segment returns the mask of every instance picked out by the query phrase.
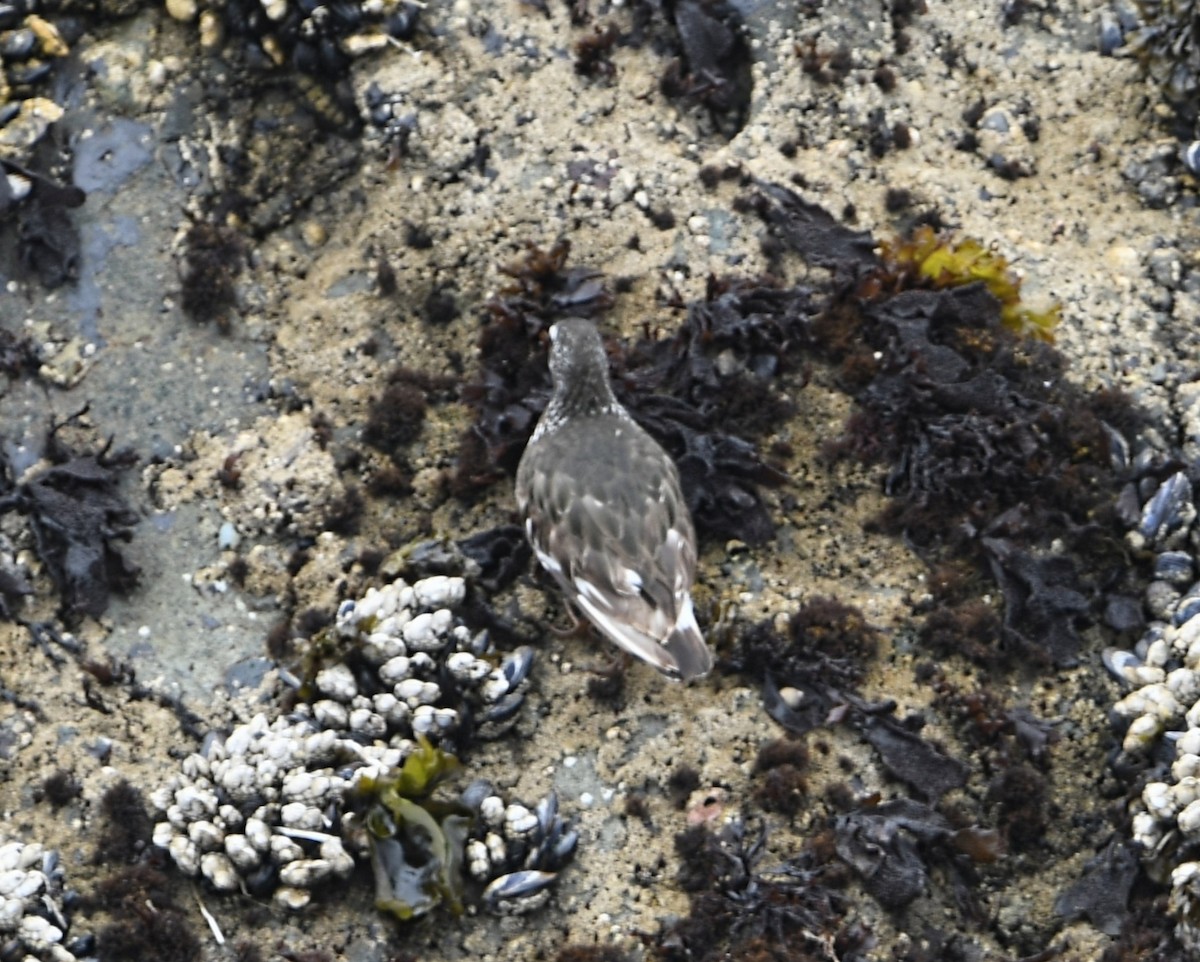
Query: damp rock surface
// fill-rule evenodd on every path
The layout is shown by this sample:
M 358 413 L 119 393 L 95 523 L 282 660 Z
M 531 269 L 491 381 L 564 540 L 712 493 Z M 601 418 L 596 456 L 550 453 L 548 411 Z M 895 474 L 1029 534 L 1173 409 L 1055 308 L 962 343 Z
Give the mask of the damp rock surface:
M 138 523 L 112 528 L 140 580 L 70 626 L 25 515 L 0 512 L 0 838 L 30 838 L 59 853 L 73 889 L 96 894 L 54 944 L 136 958 L 125 924 L 153 890 L 168 894 L 137 937 L 159 939 L 144 957 L 240 958 L 554 958 L 565 945 L 609 945 L 633 958 L 676 958 L 714 941 L 702 918 L 732 919 L 744 882 L 790 908 L 775 924 L 828 935 L 838 958 L 1030 957 L 1059 945 L 1064 958 L 1095 959 L 1122 940 L 1178 959 L 1171 918 L 1151 908 L 1172 887 L 1171 865 L 1143 867 L 1120 814 L 1136 798 L 1147 846 L 1179 820 L 1186 804 L 1151 818 L 1143 783 L 1174 786 L 1171 757 L 1147 757 L 1187 706 L 1157 708 L 1152 658 L 1121 659 L 1123 686 L 1103 668 L 1101 649 L 1134 650 L 1146 623 L 1176 613 L 1195 576 L 1194 524 L 1141 516 L 1168 478 L 1196 482 L 1197 187 L 1159 123 L 1135 61 L 1099 49 L 1104 5 L 932 5 L 919 15 L 875 5 L 848 19 L 837 5 L 701 5 L 512 3 L 427 3 L 412 34 L 338 66 L 339 93 L 272 62 L 269 23 L 219 51 L 203 4 L 95 12 L 59 65 L 64 115 L 28 108 L 0 159 L 0 439 L 8 468 L 0 499 L 52 464 L 51 426 L 66 421 L 74 450 L 99 450 L 109 435 L 139 458 L 118 484 Z M 696 605 L 722 666 L 700 685 L 674 686 L 638 665 L 614 677 L 607 645 L 559 631 L 570 618 L 519 552 L 509 473 L 485 458 L 467 491 L 455 485 L 484 398 L 501 394 L 480 372 L 485 354 L 536 393 L 540 324 L 555 311 L 592 314 L 615 344 L 670 336 L 725 277 L 812 286 L 794 316 L 864 270 L 878 241 L 926 224 L 972 238 L 1009 261 L 1033 310 L 1062 305 L 1054 335 L 1075 386 L 1127 391 L 1146 418 L 1142 427 L 1113 424 L 1131 446 L 1127 569 L 1160 589 L 1076 600 L 1115 614 L 1074 626 L 1069 658 L 1012 666 L 930 643 L 925 614 L 958 573 L 930 567 L 908 539 L 879 531 L 889 466 L 828 456 L 857 408 L 846 387 L 857 374 L 759 329 L 730 327 L 720 356 L 694 360 L 693 375 L 759 385 L 736 416 L 756 425 L 755 450 L 787 482 L 756 485 L 770 537 L 711 536 L 701 544 Z M 537 653 L 510 731 L 465 746 L 460 789 L 485 778 L 522 826 L 553 790 L 579 836 L 574 860 L 525 914 L 434 912 L 405 924 L 376 912 L 370 869 L 339 863 L 309 897 L 266 908 L 240 894 L 225 862 L 210 858 L 199 897 L 227 940 L 219 946 L 181 872 L 153 861 L 153 829 L 114 848 L 103 799 L 121 780 L 150 795 L 216 734 L 291 710 L 282 695 L 335 628 L 340 605 L 413 574 L 471 579 L 473 632 L 485 626 L 500 658 L 530 644 Z M 766 183 L 788 189 L 858 235 L 805 261 L 738 200 Z M 988 639 L 1004 615 L 996 583 L 965 603 L 949 638 Z M 795 678 L 769 684 L 739 645 L 773 653 L 787 639 Z M 329 664 L 310 665 L 335 707 L 358 680 Z M 1056 569 L 997 530 L 986 535 L 1035 573 Z M 507 439 L 545 400 L 500 409 Z M 1149 719 L 1131 733 L 1109 717 L 1117 699 L 1149 689 L 1117 716 Z M 661 400 L 651 415 L 700 431 L 687 413 Z M 479 341 L 483 329 L 515 332 L 519 353 Z M 1190 901 L 1196 862 L 1183 857 L 1175 889 Z M 622 390 L 647 391 L 631 348 Z M 1124 741 L 1136 749 L 1124 774 L 1109 765 Z M 819 713 L 800 682 L 823 680 Z M 75 796 L 51 790 L 62 773 L 80 785 Z M 486 831 L 470 851 L 489 867 Z

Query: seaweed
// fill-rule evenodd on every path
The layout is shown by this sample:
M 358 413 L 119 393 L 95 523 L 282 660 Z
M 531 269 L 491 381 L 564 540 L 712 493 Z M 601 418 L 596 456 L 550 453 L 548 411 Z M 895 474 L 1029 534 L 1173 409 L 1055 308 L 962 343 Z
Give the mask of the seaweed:
M 787 477 L 760 457 L 753 443 L 737 434 L 757 436 L 773 429 L 791 404 L 771 391 L 769 379 L 787 368 L 782 356 L 801 328 L 808 304 L 804 291 L 777 292 L 754 285 L 712 284 L 704 301 L 690 305 L 685 323 L 670 337 L 653 337 L 650 332 L 630 345 L 609 345 L 614 391 L 636 420 L 663 445 L 679 466 L 684 494 L 701 536 L 761 543 L 773 536 L 774 528 L 757 486 L 783 484 Z M 451 485 L 454 494 L 467 500 L 514 470 L 551 393 L 544 358 L 547 329 L 561 316 L 599 316 L 613 303 L 602 274 L 586 268 L 566 268 L 569 245 L 562 241 L 546 251 L 530 246 L 524 259 L 504 269 L 513 280 L 487 308 L 488 316 L 480 341 L 481 373 L 464 391 L 464 398 L 476 411 L 476 421 L 460 442 L 458 467 Z M 719 357 L 734 358 L 731 369 Z
M 881 716 L 867 718 L 864 724 L 865 739 L 875 748 L 889 773 L 903 782 L 919 795 L 935 803 L 946 792 L 965 785 L 969 769 L 964 763 L 941 752 L 927 741 L 904 728 L 893 719 Z
M 399 768 L 375 778 L 361 778 L 355 791 L 370 805 L 364 817 L 375 883 L 376 907 L 404 920 L 420 916 L 445 903 L 455 915 L 463 912 L 462 852 L 470 822 L 465 810 L 432 801 L 429 796 L 437 784 L 460 766 L 457 759 L 418 736 L 418 747 Z
M 73 195 L 60 187 L 57 192 L 42 188 L 33 192 L 19 213 L 18 240 L 18 252 L 21 264 L 37 276 L 44 287 L 53 289 L 78 278 L 82 253 L 80 233 L 67 209 L 83 203 L 84 196 L 82 190 Z
M 199 323 L 215 322 L 220 333 L 229 333 L 233 313 L 238 304 L 236 281 L 247 262 L 248 251 L 243 236 L 234 228 L 214 222 L 201 221 L 191 225 L 184 236 L 184 258 L 181 273 L 181 305 L 187 315 Z
M 141 793 L 127 780 L 122 779 L 107 789 L 101 798 L 100 807 L 105 822 L 97 846 L 95 860 L 103 864 L 134 862 L 148 847 L 153 824 Z
M 53 463 L 19 485 L 12 486 L 0 496 L 0 515 L 15 509 L 29 518 L 37 553 L 60 595 L 60 615 L 68 625 L 77 623 L 83 616 L 98 616 L 106 610 L 111 594 L 128 592 L 137 584 L 140 569 L 118 549 L 117 542 L 130 540 L 138 517 L 119 490 L 122 473 L 137 460 L 130 450 L 111 451 L 111 438 L 96 452 L 80 455 L 65 447 L 55 436 L 72 418 L 51 427 L 47 442 L 47 453 Z M 0 454 L 0 488 L 12 471 Z
M 789 620 L 787 635 L 778 634 L 771 622 L 761 622 L 744 631 L 724 666 L 762 682 L 764 703 L 769 714 L 789 731 L 800 735 L 842 716 L 853 706 L 860 710 L 889 710 L 889 705 L 868 706 L 853 693 L 862 675 L 867 658 L 876 650 L 877 634 L 858 610 L 831 599 L 818 598 L 804 605 Z
M 843 881 L 837 866 L 822 861 L 812 849 L 789 858 L 776 868 L 765 870 L 759 866 L 766 846 L 766 827 L 753 831 L 742 821 L 733 821 L 715 833 L 699 825 L 675 836 L 675 849 L 681 860 L 680 885 L 690 893 L 690 915 L 665 924 L 653 944 L 658 956 L 671 962 L 703 962 L 720 959 L 770 959 L 779 962 L 801 962 L 833 956 L 846 962 L 859 960 L 870 941 L 868 933 L 845 921 L 850 905 L 839 890 Z
M 1061 319 L 1061 305 L 1055 304 L 1042 311 L 1035 311 L 1021 302 L 1021 279 L 1010 269 L 1005 258 L 985 248 L 973 238 L 957 238 L 935 232 L 930 226 L 921 225 L 907 237 L 881 242 L 881 252 L 884 264 L 878 276 L 879 283 L 890 283 L 902 289 L 929 288 L 937 290 L 981 282 L 999 303 L 1001 323 L 1014 333 L 1053 343 L 1053 331 Z
M 970 244 L 944 244 L 924 228 L 907 243 L 884 245 L 884 259 L 874 258 L 871 240 L 837 224 L 785 188 L 766 185 L 747 200 L 786 245 L 833 274 L 828 304 L 808 327 L 809 345 L 840 365 L 841 379 L 858 404 L 841 439 L 827 446 L 827 455 L 890 464 L 883 488 L 892 500 L 876 523 L 883 531 L 902 535 L 935 568 L 957 558 L 966 561 L 977 590 L 962 592 L 958 604 L 969 604 L 988 575 L 1002 587 L 1005 611 L 992 647 L 959 632 L 972 615 L 950 608 L 922 631 L 946 649 L 958 642 L 992 663 L 1035 657 L 1059 665 L 1071 664 L 1079 647 L 1078 629 L 1100 617 L 1101 599 L 1118 584 L 1128 567 L 1113 503 L 1122 470 L 1110 455 L 1111 435 L 1134 421 L 1128 400 L 1103 391 L 1088 395 L 1063 380 L 1064 359 L 1046 343 L 1055 316 L 1026 313 L 1004 262 Z
M 961 897 L 969 899 L 968 889 L 975 881 L 971 864 L 973 860 L 991 861 L 993 849 L 987 843 L 987 832 L 974 827 L 955 831 L 949 820 L 925 804 L 909 799 L 896 799 L 878 804 L 869 805 L 835 819 L 834 830 L 837 855 L 858 873 L 870 894 L 885 908 L 899 909 L 916 899 L 928 888 L 933 865 L 948 872 Z
M 1124 927 L 1129 913 L 1128 906 L 1131 890 L 1139 872 L 1139 850 L 1135 844 L 1114 837 L 1087 863 L 1081 877 L 1059 896 L 1054 905 L 1054 912 L 1070 921 L 1084 916 L 1101 931 L 1110 936 L 1118 936 Z

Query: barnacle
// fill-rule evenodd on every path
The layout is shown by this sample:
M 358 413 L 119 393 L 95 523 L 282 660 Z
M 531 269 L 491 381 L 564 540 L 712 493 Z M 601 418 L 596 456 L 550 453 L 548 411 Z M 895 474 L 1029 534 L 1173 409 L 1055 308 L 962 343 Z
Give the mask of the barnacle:
M 1002 324 L 1014 333 L 1053 343 L 1053 331 L 1061 319 L 1061 305 L 1055 304 L 1043 311 L 1034 311 L 1020 303 L 1021 279 L 1009 269 L 1008 260 L 971 238 L 955 239 L 924 224 L 907 237 L 881 243 L 885 274 L 893 276 L 899 287 L 913 286 L 943 290 L 981 281 L 1001 305 L 1000 315 Z M 879 281 L 877 277 L 866 280 L 868 293 Z
M 405 920 L 423 915 L 444 902 L 456 915 L 462 912 L 463 885 L 462 854 L 471 818 L 459 807 L 433 801 L 429 794 L 442 779 L 460 767 L 457 758 L 419 736 L 418 747 L 401 766 L 375 777 L 361 777 L 356 791 L 375 800 L 365 817 L 376 890 L 376 907 Z

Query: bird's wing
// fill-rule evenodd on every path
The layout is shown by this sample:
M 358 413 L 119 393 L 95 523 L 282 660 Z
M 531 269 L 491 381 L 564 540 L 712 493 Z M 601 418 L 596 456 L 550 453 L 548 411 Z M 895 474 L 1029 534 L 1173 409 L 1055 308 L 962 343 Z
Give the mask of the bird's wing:
M 526 516 L 527 532 L 542 566 L 554 576 L 570 599 L 613 642 L 667 674 L 686 678 L 707 672 L 712 659 L 695 623 L 689 598 L 695 563 L 694 534 L 675 470 L 654 442 L 639 430 L 628 424 L 616 443 L 591 438 L 594 449 L 587 457 L 531 457 L 518 482 L 518 499 Z

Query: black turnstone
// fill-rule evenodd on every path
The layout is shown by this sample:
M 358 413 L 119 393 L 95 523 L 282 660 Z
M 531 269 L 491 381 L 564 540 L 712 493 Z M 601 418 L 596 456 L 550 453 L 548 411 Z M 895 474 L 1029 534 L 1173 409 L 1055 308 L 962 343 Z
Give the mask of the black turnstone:
M 567 319 L 551 327 L 550 369 L 555 391 L 523 455 L 516 479 L 516 497 L 530 541 L 542 566 L 553 576 L 573 605 L 612 642 L 673 678 L 686 680 L 706 675 L 714 661 L 696 623 L 690 593 L 697 558 L 694 528 L 681 490 L 678 472 L 669 455 L 634 420 L 614 396 L 609 380 L 606 354 L 594 325 L 582 319 Z

